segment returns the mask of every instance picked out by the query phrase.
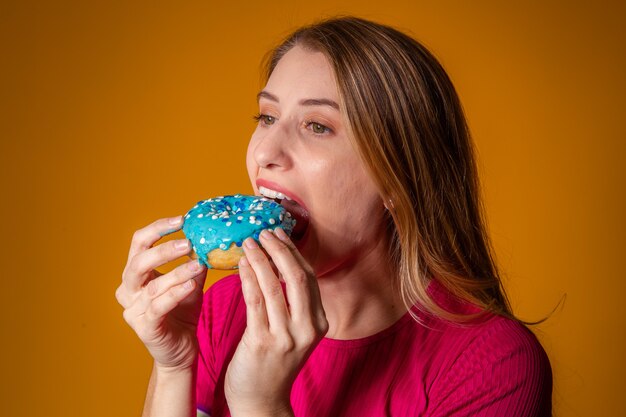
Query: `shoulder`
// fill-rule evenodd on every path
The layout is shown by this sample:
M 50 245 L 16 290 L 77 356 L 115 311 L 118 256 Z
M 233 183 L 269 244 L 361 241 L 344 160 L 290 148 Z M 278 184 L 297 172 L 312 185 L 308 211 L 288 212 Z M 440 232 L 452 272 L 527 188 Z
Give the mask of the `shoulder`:
M 552 386 L 552 373 L 548 358 L 543 348 L 533 333 L 521 323 L 511 319 L 499 316 L 492 316 L 479 324 L 464 326 L 449 325 L 446 330 L 446 372 L 442 373 L 437 383 L 433 385 L 433 394 L 443 404 L 459 406 L 460 403 L 468 402 L 468 406 L 474 408 L 491 406 L 508 407 L 513 411 L 517 407 L 534 408 L 537 412 L 527 415 L 548 415 L 546 411 L 550 409 Z
M 464 335 L 465 344 L 461 353 L 456 362 L 466 362 L 476 369 L 482 369 L 487 366 L 499 363 L 505 363 L 518 366 L 520 370 L 526 368 L 530 371 L 534 371 L 539 367 L 550 367 L 544 350 L 536 337 L 526 326 L 512 319 L 499 316 L 492 316 L 482 323 L 468 326 L 460 332 Z

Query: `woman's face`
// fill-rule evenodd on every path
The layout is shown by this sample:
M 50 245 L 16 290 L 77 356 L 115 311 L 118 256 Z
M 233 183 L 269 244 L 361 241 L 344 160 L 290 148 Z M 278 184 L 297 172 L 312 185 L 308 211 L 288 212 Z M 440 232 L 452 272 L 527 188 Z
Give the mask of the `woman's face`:
M 384 207 L 374 184 L 367 174 L 355 150 L 347 137 L 347 120 L 338 108 L 340 100 L 330 64 L 323 54 L 296 46 L 284 55 L 277 65 L 264 89 L 259 94 L 259 121 L 249 143 L 247 155 L 247 168 L 255 193 L 275 197 L 274 191 L 293 199 L 281 202 L 297 221 L 292 238 L 302 254 L 313 267 L 319 277 L 350 266 L 372 252 L 384 234 Z

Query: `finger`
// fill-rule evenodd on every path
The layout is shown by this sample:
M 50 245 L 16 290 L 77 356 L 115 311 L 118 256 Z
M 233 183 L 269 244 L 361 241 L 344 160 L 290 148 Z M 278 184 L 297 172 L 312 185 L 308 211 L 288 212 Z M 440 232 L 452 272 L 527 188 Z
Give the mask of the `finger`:
M 182 216 L 177 216 L 175 217 L 167 218 L 158 220 L 147 226 L 135 232 L 132 239 L 129 251 L 128 260 L 129 261 L 140 252 L 147 250 L 162 237 L 178 230 L 182 227 Z
M 254 239 L 250 238 L 245 240 L 243 245 L 247 260 L 250 264 L 257 278 L 257 281 L 264 297 L 270 329 L 286 329 L 289 318 L 289 314 L 285 298 L 281 284 L 273 270 L 267 257 Z
M 122 275 L 122 280 L 131 292 L 140 290 L 143 285 L 147 284 L 147 280 L 150 274 L 155 268 L 189 253 L 190 249 L 189 241 L 185 239 L 180 239 L 167 242 L 139 253 L 130 260 Z
M 196 280 L 190 279 L 183 283 L 172 287 L 151 302 L 145 312 L 144 318 L 149 322 L 159 322 L 193 292 L 197 285 Z
M 311 305 L 317 306 L 317 303 L 312 298 L 319 294 L 316 290 L 317 286 L 316 282 L 312 283 L 309 277 L 313 275 L 305 269 L 305 264 L 301 264 L 287 244 L 281 240 L 273 233 L 268 230 L 263 230 L 260 235 L 262 245 L 270 256 L 285 281 L 290 313 L 294 321 L 298 322 L 310 317 L 315 312 Z
M 264 298 L 253 269 L 252 268 L 246 257 L 241 257 L 239 264 L 239 271 L 242 287 L 242 292 L 246 306 L 247 329 L 253 335 L 258 335 L 268 330 L 269 326 L 266 308 Z
M 206 268 L 197 261 L 194 260 L 179 266 L 170 272 L 150 281 L 141 291 L 137 301 L 132 307 L 139 312 L 145 312 L 153 300 L 159 297 L 177 285 L 183 284 L 190 279 L 194 279 L 198 285 L 203 286 L 203 279 L 206 275 Z

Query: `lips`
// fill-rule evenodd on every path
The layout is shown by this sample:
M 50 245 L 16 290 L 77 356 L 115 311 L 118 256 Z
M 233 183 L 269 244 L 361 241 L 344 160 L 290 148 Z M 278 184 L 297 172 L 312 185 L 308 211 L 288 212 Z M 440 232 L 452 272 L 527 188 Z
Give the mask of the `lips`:
M 297 221 L 291 235 L 292 240 L 297 241 L 303 238 L 309 225 L 310 214 L 300 198 L 277 183 L 263 179 L 257 179 L 256 184 L 262 195 L 272 199 L 281 204 L 292 216 Z

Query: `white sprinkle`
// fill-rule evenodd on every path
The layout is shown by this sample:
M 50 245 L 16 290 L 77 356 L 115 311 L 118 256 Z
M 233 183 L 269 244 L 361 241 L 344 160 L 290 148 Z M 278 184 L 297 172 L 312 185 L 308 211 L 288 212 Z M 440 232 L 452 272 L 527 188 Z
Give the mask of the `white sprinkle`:
M 200 239 L 200 244 L 204 244 L 206 240 L 205 239 L 204 237 Z
M 237 218 L 238 220 L 242 220 L 243 218 L 243 216 L 238 216 Z
M 274 224 L 276 223 L 275 219 L 271 218 L 270 217 L 269 222 L 270 224 Z
M 259 221 L 258 219 L 255 223 L 256 225 L 260 225 L 261 223 L 260 219 Z
M 289 219 L 291 216 L 290 212 L 287 212 L 286 215 Z
M 223 250 L 227 249 L 226 248 L 226 245 L 223 243 L 219 245 L 219 248 Z
M 187 213 L 185 216 L 185 219 L 189 219 L 190 217 L 189 213 L 188 215 Z
M 250 224 L 255 224 L 255 220 L 251 219 L 249 221 Z
M 202 218 L 203 216 L 203 214 L 201 213 L 197 215 L 197 218 Z
M 279 220 L 282 221 L 283 221 L 283 217 L 284 219 L 283 214 L 280 214 L 279 216 Z
M 216 219 L 219 217 L 216 215 L 212 215 L 211 218 L 215 220 Z
M 226 222 L 226 226 L 229 227 L 227 226 L 231 226 L 232 222 Z
M 194 246 L 192 246 L 193 251 L 196 252 L 197 252 L 197 248 Z
M 257 211 L 253 210 L 249 212 L 252 214 L 256 214 L 256 212 Z

